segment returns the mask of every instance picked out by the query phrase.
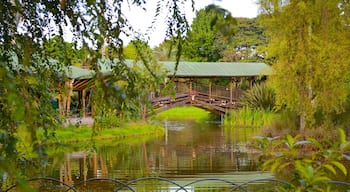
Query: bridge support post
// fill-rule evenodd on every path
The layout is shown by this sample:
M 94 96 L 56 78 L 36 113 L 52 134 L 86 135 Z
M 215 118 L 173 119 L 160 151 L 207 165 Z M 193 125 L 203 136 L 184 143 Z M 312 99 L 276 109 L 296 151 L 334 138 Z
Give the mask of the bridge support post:
M 224 125 L 224 114 L 222 113 L 221 112 L 220 117 L 221 125 Z
M 192 94 L 193 86 L 193 81 L 191 77 L 190 80 L 190 86 L 189 84 L 190 88 L 190 96 Z
M 212 84 L 210 80 L 208 88 L 209 90 L 208 89 L 209 99 L 209 103 L 211 103 L 212 99 L 211 101 L 212 97 Z
M 231 78 L 230 81 L 230 105 L 234 104 L 233 103 L 233 78 Z
M 194 96 L 192 94 L 193 90 L 192 92 L 193 86 L 193 81 L 191 77 L 190 80 L 190 88 L 189 93 L 191 101 L 190 99 L 191 106 L 193 104 Z

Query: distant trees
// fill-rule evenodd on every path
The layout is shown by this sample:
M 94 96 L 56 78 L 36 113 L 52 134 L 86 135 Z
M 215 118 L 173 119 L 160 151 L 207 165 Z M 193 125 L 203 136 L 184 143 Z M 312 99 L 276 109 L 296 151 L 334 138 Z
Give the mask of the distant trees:
M 231 41 L 235 30 L 236 21 L 228 11 L 218 6 L 214 5 L 210 5 L 203 9 L 199 10 L 196 15 L 191 26 L 191 29 L 188 34 L 186 40 L 184 47 L 184 56 L 189 59 L 193 61 L 218 61 L 222 57 L 221 53 L 228 45 Z
M 175 45 L 173 40 L 169 40 L 167 39 L 153 49 L 153 55 L 155 58 L 156 59 L 160 61 L 175 61 L 176 59 L 176 57 L 177 47 L 173 46 Z M 182 60 L 186 60 L 186 58 L 183 54 L 181 57 Z
M 259 18 L 236 18 L 237 24 L 237 31 L 233 39 L 233 44 L 237 47 L 248 47 L 264 45 L 267 43 L 266 38 L 264 32 L 264 28 L 259 24 L 258 19 Z
M 261 0 L 260 3 L 264 13 L 261 17 L 270 41 L 268 47 L 268 55 L 272 60 L 274 74 L 271 78 L 277 94 L 277 101 L 280 106 L 284 106 L 288 109 L 298 113 L 300 117 L 300 131 L 303 132 L 306 127 L 312 127 L 315 123 L 315 113 L 322 114 L 322 120 L 323 124 L 331 123 L 330 116 L 331 113 L 339 113 L 343 111 L 347 96 L 349 96 L 350 51 L 349 8 L 349 2 L 336 0 L 322 0 L 308 1 L 304 0 L 288 1 Z
M 53 37 L 44 41 L 43 46 L 48 57 L 49 57 L 58 61 L 62 62 L 67 65 L 72 65 L 79 66 L 84 64 L 86 58 L 89 53 L 88 48 L 84 47 L 82 47 L 78 48 L 74 43 L 65 42 L 64 39 L 58 36 Z
M 259 61 L 263 59 L 265 54 L 264 52 L 264 48 L 266 45 L 266 39 L 265 32 L 264 28 L 258 23 L 259 17 L 257 18 L 235 18 L 237 22 L 236 31 L 232 40 L 232 41 L 221 53 L 222 59 L 221 57 L 220 61 L 243 61 L 241 60 L 248 61 Z
M 263 58 L 263 54 L 258 52 L 257 47 L 266 45 L 266 38 L 264 32 L 264 28 L 260 26 L 256 18 L 233 18 L 228 10 L 212 4 L 197 12 L 190 29 L 186 36 L 183 48 L 183 53 L 182 57 L 191 61 L 207 61 L 211 62 L 220 61 L 236 61 L 247 60 L 252 61 L 261 60 L 257 55 Z M 171 46 L 171 40 L 167 40 L 154 49 L 155 55 L 159 60 L 172 60 L 168 57 Z

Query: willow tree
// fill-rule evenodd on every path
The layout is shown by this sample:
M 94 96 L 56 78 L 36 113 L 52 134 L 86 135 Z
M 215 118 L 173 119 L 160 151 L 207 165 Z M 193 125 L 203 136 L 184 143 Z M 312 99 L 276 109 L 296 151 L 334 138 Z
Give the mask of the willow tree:
M 71 63 L 50 62 L 52 54 L 44 44 L 55 36 L 62 40 L 65 35 L 65 31 L 70 31 L 74 46 L 90 47 L 89 62 L 96 71 L 95 84 L 107 89 L 111 88 L 113 83 L 121 79 L 126 81 L 128 86 L 119 94 L 129 99 L 137 96 L 137 77 L 125 63 L 123 51 L 124 42 L 122 37 L 128 36 L 135 39 L 148 40 L 140 31 L 135 31 L 124 13 L 125 9 L 133 9 L 140 8 L 145 9 L 146 1 L 142 0 L 54 0 L 50 1 L 36 0 L 2 0 L 0 4 L 0 158 L 0 172 L 2 176 L 5 171 L 9 176 L 20 175 L 20 170 L 24 171 L 26 167 L 18 167 L 18 161 L 22 165 L 33 156 L 40 157 L 46 157 L 44 143 L 50 135 L 51 130 L 61 122 L 51 103 L 60 84 L 66 80 L 65 73 L 65 67 Z M 166 33 L 169 38 L 181 39 L 187 31 L 187 24 L 183 5 L 188 0 L 159 0 L 156 9 L 154 19 L 159 19 L 160 11 L 168 12 L 165 21 L 168 25 Z M 96 64 L 98 59 L 109 56 L 105 52 L 105 47 L 112 48 L 117 52 L 117 64 L 111 66 L 113 72 L 108 81 L 108 87 Z M 143 55 L 141 58 L 147 69 L 151 69 L 148 64 L 152 61 Z M 181 40 L 179 40 L 177 50 L 181 51 Z M 149 30 L 155 29 L 152 22 Z M 62 57 L 69 58 L 68 54 Z M 152 73 L 153 78 L 157 75 Z M 25 150 L 18 150 L 19 147 Z
M 314 126 L 315 120 L 315 113 L 321 113 L 324 122 L 328 122 L 331 113 L 338 113 L 342 112 L 348 93 L 350 65 L 350 46 L 349 5 L 349 1 L 334 0 L 260 0 L 262 11 L 261 19 L 266 28 L 269 42 L 268 49 L 268 55 L 272 60 L 272 67 L 274 71 L 271 79 L 276 90 L 278 104 L 298 113 L 300 116 L 300 131 L 303 132 L 306 127 Z

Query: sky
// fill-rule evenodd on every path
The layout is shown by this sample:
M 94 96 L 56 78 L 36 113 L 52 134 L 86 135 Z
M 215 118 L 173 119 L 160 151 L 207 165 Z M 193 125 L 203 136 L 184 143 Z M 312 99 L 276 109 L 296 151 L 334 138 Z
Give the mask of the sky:
M 258 15 L 258 9 L 257 0 L 195 0 L 195 9 L 198 10 L 203 8 L 208 5 L 213 3 L 217 5 L 230 11 L 233 17 L 244 17 L 253 18 Z M 127 6 L 125 8 L 128 12 L 124 12 L 132 26 L 137 30 L 141 32 L 145 32 L 151 24 L 153 19 L 156 6 L 156 0 L 147 0 L 146 12 L 140 8 L 134 7 L 131 8 Z M 150 32 L 149 33 L 149 44 L 152 48 L 158 45 L 164 40 L 165 36 L 166 26 L 164 21 L 165 13 L 161 14 L 157 23 L 156 24 L 156 29 Z M 195 16 L 195 12 L 192 11 L 190 0 L 184 7 L 187 18 L 190 24 Z M 125 37 L 125 45 L 130 39 Z

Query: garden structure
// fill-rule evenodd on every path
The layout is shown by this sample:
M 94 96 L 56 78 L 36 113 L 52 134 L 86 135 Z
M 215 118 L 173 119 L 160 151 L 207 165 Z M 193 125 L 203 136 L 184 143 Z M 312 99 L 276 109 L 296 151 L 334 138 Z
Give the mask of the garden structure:
M 180 62 L 175 72 L 175 62 L 160 62 L 167 72 L 168 78 L 172 80 L 174 86 L 173 93 L 165 92 L 151 92 L 149 98 L 154 109 L 161 111 L 177 106 L 190 105 L 204 109 L 217 114 L 224 114 L 231 109 L 237 107 L 239 98 L 243 91 L 238 85 L 245 81 L 249 88 L 253 86 L 254 82 L 258 79 L 263 78 L 271 73 L 269 66 L 263 63 L 248 63 L 226 62 Z M 74 91 L 78 93 L 78 109 L 84 116 L 87 115 L 87 107 L 89 104 L 91 86 L 88 85 L 92 79 L 95 72 L 92 70 L 79 68 L 71 66 L 68 71 L 68 79 L 65 84 L 66 89 L 58 97 L 59 103 L 59 107 L 61 114 L 70 114 L 70 109 L 71 97 Z M 228 86 L 223 86 L 216 85 L 213 82 L 219 80 L 224 80 L 228 81 Z M 108 75 L 108 67 L 101 66 L 103 74 Z M 126 62 L 131 66 L 133 62 L 129 60 Z M 159 85 L 161 88 L 165 85 Z

